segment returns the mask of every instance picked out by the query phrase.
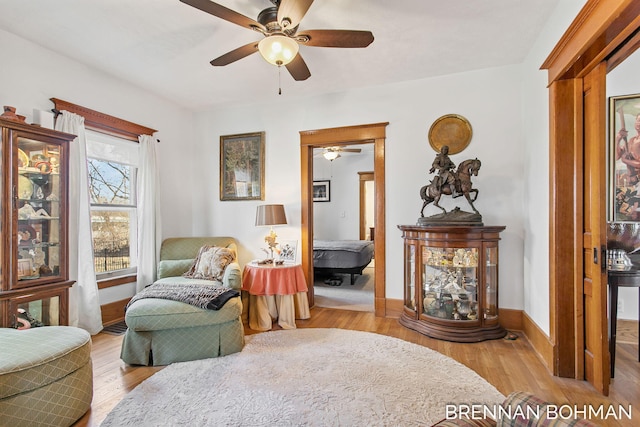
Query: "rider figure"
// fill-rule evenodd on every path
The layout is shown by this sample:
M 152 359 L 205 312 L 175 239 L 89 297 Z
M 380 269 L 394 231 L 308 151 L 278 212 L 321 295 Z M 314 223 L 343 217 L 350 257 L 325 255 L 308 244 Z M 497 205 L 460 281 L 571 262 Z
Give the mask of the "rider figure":
M 449 149 L 448 145 L 442 145 L 440 152 L 436 156 L 428 173 L 434 173 L 437 169 L 439 179 L 438 183 L 441 193 L 447 184 L 450 186 L 451 194 L 455 196 L 456 192 L 454 170 L 456 166 L 450 159 L 448 155 Z

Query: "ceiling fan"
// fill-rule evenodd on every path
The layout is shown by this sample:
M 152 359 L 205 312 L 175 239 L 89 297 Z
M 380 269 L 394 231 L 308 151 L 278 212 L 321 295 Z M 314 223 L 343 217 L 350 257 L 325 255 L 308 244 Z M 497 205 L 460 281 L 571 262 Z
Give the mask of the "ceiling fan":
M 309 30 L 298 32 L 298 27 L 314 0 L 270 0 L 273 6 L 260 11 L 257 21 L 209 0 L 179 0 L 184 3 L 222 19 L 241 26 L 261 33 L 265 38 L 258 42 L 253 42 L 235 49 L 209 62 L 214 66 L 224 66 L 234 62 L 259 51 L 265 60 L 277 66 L 285 66 L 293 78 L 298 81 L 307 79 L 311 74 L 305 62 L 299 53 L 299 45 L 318 47 L 362 48 L 367 46 L 373 42 L 374 36 L 370 31 L 350 30 L 333 30 L 329 29 Z
M 354 148 L 332 147 L 327 147 L 322 151 L 321 155 L 326 159 L 332 161 L 342 156 L 340 153 L 360 153 L 362 150 L 358 148 Z

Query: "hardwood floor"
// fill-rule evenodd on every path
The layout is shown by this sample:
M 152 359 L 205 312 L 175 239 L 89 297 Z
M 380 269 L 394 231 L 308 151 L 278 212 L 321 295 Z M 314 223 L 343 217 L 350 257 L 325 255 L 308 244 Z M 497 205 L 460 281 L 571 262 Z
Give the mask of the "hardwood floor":
M 625 342 L 619 343 L 617 347 L 616 376 L 612 383 L 609 397 L 601 396 L 586 382 L 554 377 L 550 375 L 533 350 L 525 336 L 512 341 L 502 339 L 470 344 L 454 343 L 432 339 L 399 325 L 396 318 L 376 318 L 372 312 L 360 312 L 314 307 L 311 311 L 312 319 L 296 321 L 299 328 L 338 328 L 373 332 L 398 338 L 427 347 L 449 356 L 469 367 L 483 377 L 505 395 L 517 390 L 533 392 L 544 399 L 559 404 L 580 405 L 593 404 L 631 405 L 633 410 L 633 420 L 597 422 L 604 426 L 632 426 L 640 424 L 640 369 L 637 341 L 633 344 Z M 119 359 L 122 337 L 101 333 L 93 337 L 92 355 L 94 375 L 94 395 L 91 409 L 75 426 L 98 426 L 115 405 L 131 390 L 163 367 L 135 367 L 127 365 Z M 247 335 L 258 333 L 245 327 Z M 274 330 L 281 329 L 275 325 Z

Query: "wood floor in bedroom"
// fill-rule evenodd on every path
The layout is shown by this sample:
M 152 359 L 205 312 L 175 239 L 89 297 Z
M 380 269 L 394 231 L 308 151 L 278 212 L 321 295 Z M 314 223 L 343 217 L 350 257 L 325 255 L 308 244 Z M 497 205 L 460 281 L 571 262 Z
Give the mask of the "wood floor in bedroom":
M 524 336 L 512 341 L 502 339 L 470 344 L 453 343 L 435 340 L 403 327 L 394 318 L 376 318 L 373 313 L 313 307 L 311 311 L 312 319 L 296 321 L 299 328 L 339 328 L 372 332 L 395 337 L 436 350 L 457 360 L 474 370 L 506 395 L 515 390 L 523 390 L 532 392 L 547 400 L 562 404 L 623 404 L 632 406 L 634 419 L 630 421 L 600 423 L 609 426 L 636 426 L 640 417 L 640 365 L 638 358 L 637 322 L 621 325 L 632 337 L 617 343 L 616 377 L 612 382 L 610 396 L 602 397 L 586 382 L 554 377 L 549 374 Z M 77 422 L 74 426 L 99 426 L 111 409 L 131 390 L 163 367 L 135 367 L 124 364 L 119 358 L 122 336 L 100 333 L 93 337 L 92 353 L 94 376 L 94 396 L 90 412 Z M 258 333 L 245 327 L 247 335 Z M 433 392 L 446 392 L 441 389 Z M 274 325 L 274 330 L 281 329 Z

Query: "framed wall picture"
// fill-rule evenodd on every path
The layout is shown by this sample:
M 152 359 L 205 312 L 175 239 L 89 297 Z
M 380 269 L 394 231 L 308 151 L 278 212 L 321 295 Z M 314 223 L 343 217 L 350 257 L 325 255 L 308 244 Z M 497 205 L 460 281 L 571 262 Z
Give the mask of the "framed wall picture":
M 279 243 L 279 248 L 280 250 L 279 255 L 279 259 L 283 261 L 286 264 L 295 264 L 297 255 L 297 240 L 284 240 Z
M 241 200 L 264 200 L 265 133 L 261 132 L 220 136 L 220 200 L 226 201 Z
M 610 188 L 611 220 L 615 222 L 640 221 L 640 94 L 609 97 L 609 130 L 610 160 L 609 174 L 611 183 Z
M 320 181 L 313 181 L 313 202 L 330 202 L 330 180 L 322 180 Z

